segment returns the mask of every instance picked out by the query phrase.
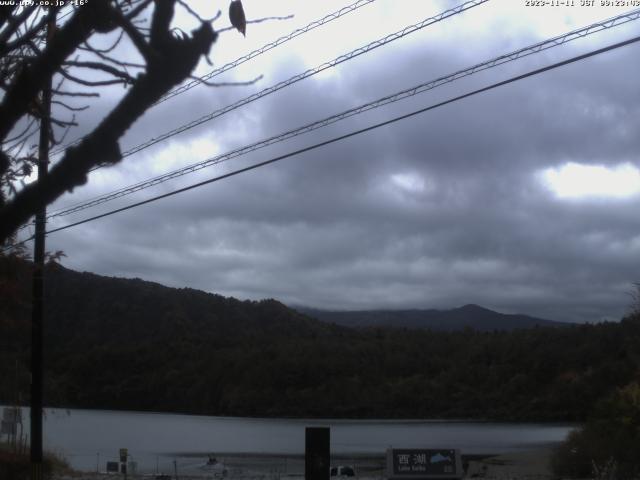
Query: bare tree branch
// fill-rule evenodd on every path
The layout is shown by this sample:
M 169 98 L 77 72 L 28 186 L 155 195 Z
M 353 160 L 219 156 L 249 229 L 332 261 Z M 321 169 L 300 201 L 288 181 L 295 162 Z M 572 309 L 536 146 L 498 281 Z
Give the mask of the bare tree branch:
M 109 21 L 104 18 L 112 16 L 112 9 L 108 0 L 93 0 L 82 8 L 78 9 L 71 19 L 55 34 L 41 55 L 19 73 L 13 83 L 8 89 L 0 105 L 0 139 L 5 137 L 20 117 L 27 113 L 29 104 L 38 94 L 47 78 L 51 77 L 60 67 L 64 61 L 80 44 L 84 42 L 95 28 L 105 28 Z
M 279 16 L 265 17 L 257 19 L 251 20 L 247 20 L 245 24 L 256 24 L 261 23 L 267 21 L 278 20 L 276 21 L 285 20 L 289 20 L 295 17 L 294 15 L 290 15 L 286 16 Z M 230 26 L 226 27 L 216 30 L 220 33 L 235 30 L 236 27 Z
M 52 91 L 55 95 L 59 96 L 80 97 L 100 97 L 99 93 L 95 92 L 71 92 L 54 89 Z
M 35 118 L 31 118 L 27 124 L 27 127 L 19 133 L 3 141 L 2 140 L 2 144 L 7 144 L 13 142 L 22 137 L 26 135 L 26 134 L 32 126 L 36 121 L 36 119 Z
M 119 78 L 126 83 L 134 83 L 135 79 L 129 75 L 129 74 L 109 65 L 100 62 L 84 61 L 74 61 L 65 61 L 64 64 L 66 66 L 71 66 L 81 68 L 86 68 L 94 70 L 100 70 L 110 74 L 115 77 Z
M 24 22 L 34 13 L 37 8 L 36 4 L 25 7 L 21 13 L 14 17 L 9 17 L 7 20 L 7 26 L 1 34 L 0 32 L 0 54 L 3 54 L 6 50 L 6 44 Z
M 188 5 L 188 3 L 183 0 L 178 0 L 179 5 L 183 7 L 187 12 L 195 18 L 202 23 L 211 23 L 221 16 L 221 12 L 219 10 L 215 16 L 209 19 L 204 19 L 195 11 Z
M 148 64 L 155 53 L 151 50 L 144 37 L 136 27 L 131 23 L 130 19 L 126 17 L 119 12 L 116 12 L 116 21 L 118 24 L 128 36 Z
M 38 23 L 30 27 L 29 31 L 12 42 L 6 43 L 6 44 L 3 50 L 0 46 L 0 55 L 3 52 L 9 52 L 19 48 L 23 45 L 29 44 L 37 37 L 40 32 L 42 32 L 47 23 L 54 17 L 55 10 L 50 10 L 48 14 L 41 17 Z
M 146 65 L 144 64 L 129 62 L 122 61 L 104 54 L 100 52 L 91 52 L 105 61 L 113 63 L 115 65 L 122 67 L 128 67 L 142 69 L 146 68 Z
M 105 86 L 120 84 L 125 84 L 129 82 L 123 79 L 101 80 L 97 80 L 95 81 L 82 79 L 73 75 L 69 73 L 63 69 L 58 72 L 67 79 L 73 82 L 81 85 L 90 87 Z
M 64 102 L 58 100 L 54 100 L 53 99 L 52 104 L 61 106 L 62 107 L 70 111 L 78 112 L 87 110 L 90 107 L 87 105 L 80 107 L 76 107 L 69 105 Z
M 189 78 L 207 86 L 216 87 L 239 86 L 249 86 L 254 84 L 261 80 L 265 76 L 260 75 L 255 78 L 251 80 L 242 82 L 243 81 L 227 82 L 210 82 L 196 76 L 190 75 Z
M 124 30 L 119 33 L 117 38 L 113 44 L 103 49 L 99 49 L 89 44 L 89 40 L 83 42 L 83 46 L 81 45 L 78 49 L 90 51 L 96 54 L 104 54 L 109 53 L 115 49 L 120 43 L 124 35 Z
M 130 20 L 136 17 L 145 9 L 151 4 L 153 0 L 141 0 L 140 4 L 137 6 L 131 9 L 131 11 L 124 14 L 126 18 Z
M 175 0 L 155 1 L 149 42 L 148 47 L 146 71 L 138 76 L 135 82 L 116 106 L 91 133 L 75 146 L 68 148 L 44 179 L 25 186 L 0 211 L 0 241 L 10 237 L 22 223 L 27 222 L 35 210 L 50 203 L 64 193 L 86 182 L 88 173 L 95 166 L 120 162 L 122 157 L 118 143 L 119 139 L 139 117 L 165 94 L 188 77 L 195 68 L 200 58 L 208 53 L 218 36 L 209 23 L 204 23 L 188 38 L 178 39 L 171 35 L 170 24 L 174 11 Z M 43 71 L 51 75 L 59 67 L 72 50 L 87 40 L 88 32 L 73 21 L 78 18 L 76 14 L 65 26 L 67 32 L 74 31 L 76 37 L 58 41 L 64 53 L 53 56 L 48 45 L 42 56 L 54 61 L 53 67 L 46 68 L 42 64 L 42 59 L 37 59 L 30 71 Z M 0 135 L 7 128 L 2 115 L 3 111 L 11 113 L 4 101 L 0 106 Z M 116 25 L 121 25 L 123 16 L 116 10 L 110 10 L 104 15 L 110 15 Z M 108 0 L 93 0 L 89 5 L 97 5 Z M 84 21 L 95 20 L 94 16 L 88 16 Z M 19 103 L 12 108 L 19 109 L 23 106 Z M 17 89 L 13 85 L 10 90 L 13 94 Z M 34 89 L 38 86 L 30 85 Z
M 53 117 L 49 118 L 50 122 L 61 127 L 77 126 L 78 125 L 74 120 L 68 121 L 59 120 Z

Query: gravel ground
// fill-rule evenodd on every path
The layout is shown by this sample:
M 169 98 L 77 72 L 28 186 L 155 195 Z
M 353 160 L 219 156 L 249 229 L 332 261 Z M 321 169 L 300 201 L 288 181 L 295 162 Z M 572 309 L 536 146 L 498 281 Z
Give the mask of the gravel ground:
M 304 459 L 300 456 L 285 457 L 287 456 L 238 455 L 224 458 L 225 473 L 204 471 L 196 475 L 178 473 L 178 480 L 304 480 Z M 465 478 L 547 480 L 553 478 L 549 467 L 550 449 L 539 449 L 530 451 L 516 452 L 497 456 L 477 457 L 467 457 L 468 466 Z M 357 480 L 385 480 L 384 456 L 363 456 L 360 457 L 333 458 L 334 465 L 353 465 L 357 473 Z M 56 475 L 53 480 L 125 480 L 124 475 L 116 474 L 79 473 Z M 156 474 L 128 475 L 127 480 L 156 480 Z M 161 480 L 176 480 L 175 474 L 173 472 Z M 345 477 L 339 480 L 351 480 Z
M 467 478 L 517 479 L 543 480 L 552 478 L 552 474 L 549 466 L 549 462 L 551 453 L 551 449 L 541 449 L 537 450 L 527 451 L 513 453 L 492 457 L 479 461 L 470 461 L 467 473 Z

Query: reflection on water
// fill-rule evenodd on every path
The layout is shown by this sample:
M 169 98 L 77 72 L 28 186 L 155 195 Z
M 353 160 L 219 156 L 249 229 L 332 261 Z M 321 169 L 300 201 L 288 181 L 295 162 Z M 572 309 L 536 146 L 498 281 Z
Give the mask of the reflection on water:
M 228 469 L 257 464 L 277 472 L 297 471 L 303 465 L 300 456 L 304 453 L 304 430 L 306 426 L 331 426 L 331 454 L 345 457 L 367 455 L 380 458 L 388 447 L 458 448 L 464 453 L 501 453 L 516 450 L 525 450 L 562 441 L 572 425 L 564 424 L 526 424 L 426 421 L 342 420 L 256 419 L 107 411 L 46 409 L 44 426 L 45 448 L 64 455 L 74 467 L 81 470 L 104 470 L 107 461 L 117 461 L 119 448 L 128 448 L 132 460 L 137 462 L 138 472 L 173 472 L 176 467 L 185 472 L 197 473 L 211 470 L 206 464 L 209 454 L 213 454 Z M 23 418 L 29 418 L 26 410 Z

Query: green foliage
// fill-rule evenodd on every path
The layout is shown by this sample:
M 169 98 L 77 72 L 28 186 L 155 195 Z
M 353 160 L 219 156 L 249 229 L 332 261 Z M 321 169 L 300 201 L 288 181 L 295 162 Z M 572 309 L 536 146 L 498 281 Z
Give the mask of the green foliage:
M 0 478 L 10 480 L 27 480 L 30 476 L 30 463 L 28 455 L 19 455 L 7 450 L 0 450 Z
M 583 421 L 598 399 L 631 382 L 640 372 L 640 323 L 632 318 L 619 323 L 485 333 L 476 331 L 440 332 L 377 328 L 356 330 L 315 321 L 273 300 L 256 302 L 235 300 L 190 289 L 175 289 L 144 281 L 109 278 L 52 266 L 47 270 L 45 340 L 45 404 L 52 406 L 162 411 L 220 415 L 302 417 L 455 418 L 538 421 Z M 10 352 L 18 356 L 28 352 L 28 337 L 13 333 Z M 0 402 L 13 400 L 8 391 L 0 391 Z M 4 364 L 11 364 L 8 351 L 2 351 Z M 0 340 L 6 332 L 0 324 Z
M 20 393 L 29 390 L 29 378 L 27 368 L 29 357 L 28 343 L 30 338 L 30 296 L 29 283 L 31 271 L 26 264 L 22 253 L 6 255 L 0 255 L 0 381 L 0 402 L 13 404 L 20 401 Z
M 5 480 L 29 480 L 31 477 L 31 464 L 29 454 L 25 452 L 16 453 L 14 449 L 5 444 L 0 444 L 0 479 Z M 43 479 L 51 479 L 55 474 L 64 473 L 71 473 L 72 471 L 67 461 L 63 457 L 46 452 L 43 461 Z
M 573 478 L 584 478 L 593 476 L 599 478 L 631 479 L 640 477 L 640 385 L 636 382 L 632 382 L 598 403 L 594 410 L 594 414 L 584 426 L 572 432 L 564 443 L 557 448 L 552 458 L 552 467 L 556 475 Z

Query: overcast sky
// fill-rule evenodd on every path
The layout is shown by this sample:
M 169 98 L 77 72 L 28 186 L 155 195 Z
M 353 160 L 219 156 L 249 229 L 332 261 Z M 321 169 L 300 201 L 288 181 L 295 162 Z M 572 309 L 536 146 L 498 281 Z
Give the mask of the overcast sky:
M 65 250 L 64 266 L 109 276 L 138 277 L 176 287 L 190 287 L 243 299 L 275 298 L 285 303 L 328 309 L 452 308 L 473 302 L 495 310 L 578 322 L 620 318 L 629 308 L 640 256 L 640 126 L 639 45 L 633 45 L 509 85 L 254 171 L 49 236 L 48 250 Z M 56 202 L 53 210 L 258 141 L 568 31 L 625 12 L 623 8 L 584 7 L 576 0 L 574 7 L 527 7 L 524 0 L 492 0 L 305 80 L 125 159 L 119 166 L 94 172 L 88 184 Z M 215 79 L 221 81 L 246 81 L 263 74 L 262 80 L 251 86 L 195 88 L 153 108 L 120 142 L 124 150 L 457 4 L 450 1 L 379 0 L 283 45 Z M 403 114 L 513 76 L 640 34 L 640 22 L 636 21 L 463 79 L 422 94 L 101 206 L 52 221 L 53 228 L 190 184 Z M 313 2 L 306 0 L 243 0 L 248 18 L 294 14 L 294 19 L 248 25 L 246 39 L 234 31 L 223 32 L 211 55 L 217 67 L 348 4 L 348 0 Z M 122 93 L 122 87 L 109 90 L 79 119 L 87 130 Z M 190 1 L 194 9 L 224 8 L 228 2 Z M 203 62 L 197 73 L 204 74 L 213 68 Z M 227 27 L 226 13 L 214 26 Z

